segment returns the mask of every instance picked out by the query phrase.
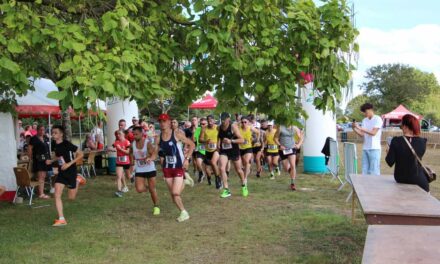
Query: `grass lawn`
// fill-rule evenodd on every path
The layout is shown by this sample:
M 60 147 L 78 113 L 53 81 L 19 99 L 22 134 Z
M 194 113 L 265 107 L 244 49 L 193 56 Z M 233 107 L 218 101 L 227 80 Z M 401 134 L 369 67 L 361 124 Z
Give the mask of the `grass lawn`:
M 297 182 L 299 189 L 296 193 L 288 190 L 288 176 L 283 174 L 275 180 L 269 180 L 267 175 L 257 180 L 253 175 L 249 181 L 250 196 L 246 198 L 240 196 L 238 178 L 231 174 L 233 197 L 221 201 L 215 188 L 204 183 L 185 189 L 183 196 L 185 205 L 191 216 L 189 221 L 182 223 L 175 222 L 178 212 L 172 203 L 161 177 L 159 177 L 158 190 L 162 215 L 153 218 L 151 201 L 147 194 L 136 194 L 133 187 L 124 198 L 114 198 L 114 177 L 104 176 L 92 179 L 80 190 L 77 201 L 65 202 L 65 214 L 69 224 L 61 228 L 50 227 L 56 215 L 53 201 L 35 201 L 35 205 L 50 204 L 50 207 L 30 209 L 26 206 L 0 203 L 0 263 L 211 263 L 360 263 L 363 249 L 367 226 L 363 220 L 358 221 L 352 226 L 350 218 L 350 203 L 344 203 L 350 188 L 337 192 L 338 184 L 327 176 L 299 174 Z M 440 150 L 428 150 L 427 162 L 440 172 Z M 432 184 L 432 194 L 440 198 L 440 183 Z M 383 166 L 384 174 L 393 171 Z

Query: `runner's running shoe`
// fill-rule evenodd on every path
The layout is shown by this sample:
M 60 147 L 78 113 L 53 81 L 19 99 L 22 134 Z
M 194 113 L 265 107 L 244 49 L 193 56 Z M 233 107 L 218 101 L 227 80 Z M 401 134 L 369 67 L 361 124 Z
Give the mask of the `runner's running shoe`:
M 221 180 L 219 176 L 216 176 L 215 179 L 215 183 L 216 189 L 220 189 L 222 188 L 222 184 Z
M 231 196 L 231 191 L 230 193 L 229 189 L 224 189 L 221 194 L 220 197 L 222 198 L 226 198 Z
M 247 185 L 243 186 L 242 187 L 242 195 L 243 197 L 247 197 L 249 194 L 248 190 Z
M 55 223 L 51 226 L 56 227 L 58 227 L 67 225 L 67 221 L 65 219 L 63 220 L 57 219 L 53 222 Z
M 188 220 L 190 217 L 187 211 L 185 209 L 184 212 L 183 210 L 177 219 L 176 218 L 177 222 L 182 222 Z
M 123 197 L 123 192 L 119 191 L 117 191 L 116 193 L 115 191 L 115 196 L 121 198 Z
M 290 189 L 293 191 L 297 190 L 296 189 L 296 187 L 294 183 L 291 183 L 290 185 Z
M 123 193 L 127 193 L 129 190 L 127 186 L 124 186 L 122 190 Z
M 157 216 L 160 215 L 160 208 L 158 207 L 154 207 L 153 210 L 153 215 Z

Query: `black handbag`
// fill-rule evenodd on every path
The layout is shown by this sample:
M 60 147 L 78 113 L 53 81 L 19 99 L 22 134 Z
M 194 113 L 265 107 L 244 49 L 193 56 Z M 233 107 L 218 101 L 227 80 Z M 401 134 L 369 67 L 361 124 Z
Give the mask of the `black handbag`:
M 407 144 L 420 165 L 423 169 L 425 176 L 427 179 L 429 183 L 430 183 L 436 180 L 436 172 L 427 166 L 423 165 L 422 161 L 421 160 L 408 140 L 404 135 L 403 137 L 404 139 Z

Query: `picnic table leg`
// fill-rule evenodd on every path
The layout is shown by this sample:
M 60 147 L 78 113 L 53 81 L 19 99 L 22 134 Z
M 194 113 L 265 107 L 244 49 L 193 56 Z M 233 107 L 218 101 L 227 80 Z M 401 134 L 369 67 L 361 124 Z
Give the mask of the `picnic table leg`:
M 353 187 L 352 196 L 352 210 L 351 214 L 352 218 L 352 224 L 354 224 L 355 220 L 355 198 L 356 194 L 354 190 L 354 189 Z

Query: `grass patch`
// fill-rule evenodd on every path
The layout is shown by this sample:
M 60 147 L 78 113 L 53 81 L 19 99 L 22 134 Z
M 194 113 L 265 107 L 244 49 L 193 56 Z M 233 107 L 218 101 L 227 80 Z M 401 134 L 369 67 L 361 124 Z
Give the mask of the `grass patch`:
M 174 222 L 179 213 L 171 201 L 162 178 L 158 177 L 158 190 L 162 214 L 158 217 L 151 216 L 152 204 L 148 195 L 135 193 L 133 188 L 122 200 L 114 197 L 114 177 L 103 176 L 92 179 L 80 190 L 77 201 L 65 202 L 65 212 L 69 225 L 62 228 L 54 228 L 50 226 L 56 215 L 53 201 L 35 201 L 36 206 L 50 203 L 50 207 L 31 209 L 24 205 L 13 205 L 0 202 L 0 263 L 208 263 L 361 263 L 363 249 L 367 226 L 363 220 L 351 225 L 350 214 L 351 203 L 344 203 L 350 188 L 337 192 L 338 184 L 327 176 L 299 174 L 297 182 L 300 191 L 290 192 L 287 174 L 272 180 L 267 175 L 257 180 L 253 175 L 249 180 L 250 197 L 241 197 L 237 176 L 231 175 L 231 185 L 233 196 L 229 199 L 221 200 L 215 188 L 204 183 L 191 188 L 186 188 L 183 195 L 184 203 L 191 216 L 190 221 L 183 223 Z M 439 172 L 438 161 L 440 150 L 428 150 L 427 156 L 428 164 L 436 165 Z M 440 190 L 438 181 L 432 184 L 432 194 L 436 196 Z M 383 165 L 385 173 L 393 172 Z

